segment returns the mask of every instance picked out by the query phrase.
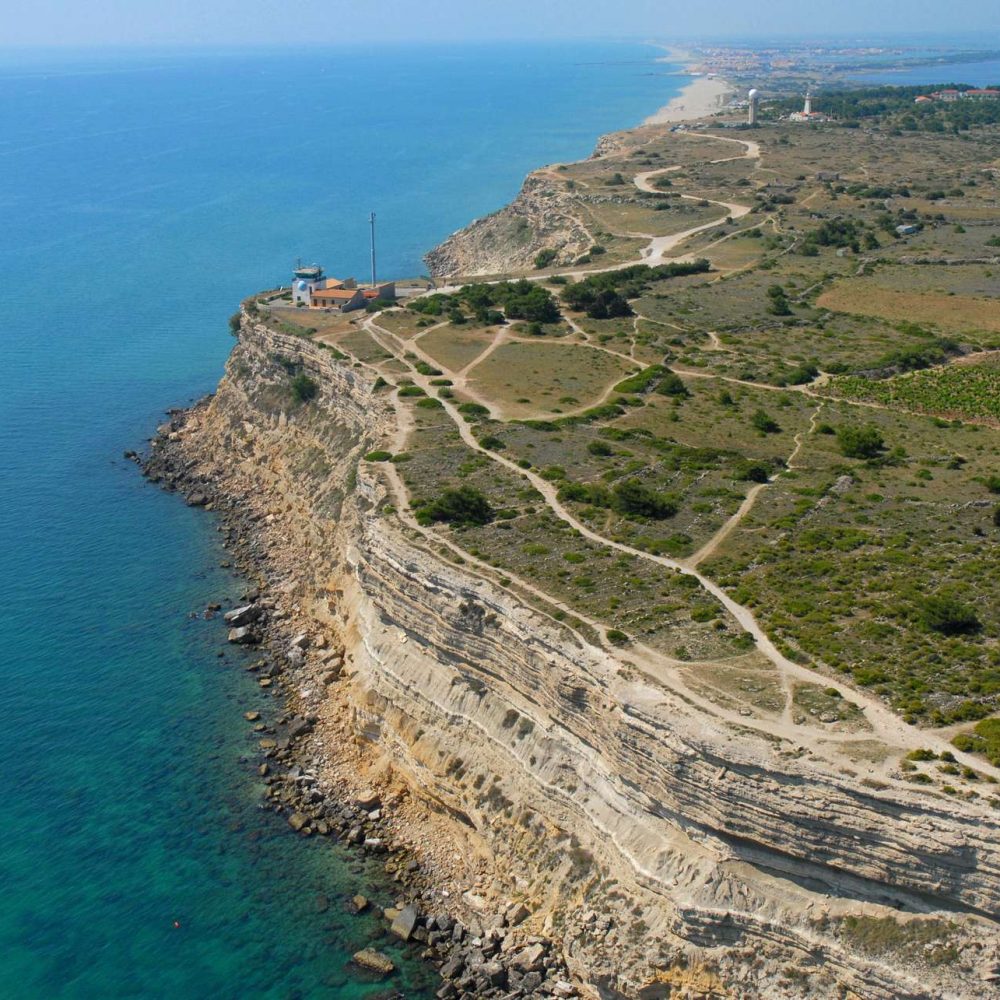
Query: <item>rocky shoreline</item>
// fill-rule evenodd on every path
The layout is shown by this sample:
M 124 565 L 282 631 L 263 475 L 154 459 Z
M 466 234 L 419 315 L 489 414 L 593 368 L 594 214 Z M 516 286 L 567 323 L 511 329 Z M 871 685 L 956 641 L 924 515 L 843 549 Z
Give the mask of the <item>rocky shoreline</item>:
M 168 410 L 169 420 L 158 429 L 147 455 L 128 452 L 150 482 L 182 495 L 188 505 L 214 511 L 233 564 L 252 584 L 240 606 L 224 611 L 228 642 L 261 653 L 246 666 L 282 706 L 273 725 L 266 724 L 255 711 L 244 715 L 260 738 L 258 772 L 265 785 L 263 806 L 286 816 L 291 832 L 303 837 L 330 837 L 382 862 L 386 872 L 399 886 L 397 905 L 382 911 L 390 931 L 438 969 L 443 982 L 436 995 L 444 1000 L 473 1000 L 477 998 L 580 997 L 551 938 L 528 932 L 529 909 L 481 882 L 463 891 L 439 852 L 414 850 L 413 837 L 404 830 L 409 791 L 384 774 L 380 782 L 350 771 L 357 757 L 344 725 L 333 740 L 319 711 L 349 670 L 344 649 L 335 636 L 318 632 L 316 622 L 303 615 L 272 556 L 266 538 L 272 517 L 257 497 L 233 490 L 200 470 L 198 458 L 185 451 L 183 428 L 207 409 L 210 396 L 187 410 Z M 387 955 L 368 947 L 354 955 L 355 964 L 377 975 L 391 976 L 393 965 Z M 369 907 L 368 900 L 358 895 L 352 904 L 359 913 Z M 331 756 L 343 757 L 332 781 Z

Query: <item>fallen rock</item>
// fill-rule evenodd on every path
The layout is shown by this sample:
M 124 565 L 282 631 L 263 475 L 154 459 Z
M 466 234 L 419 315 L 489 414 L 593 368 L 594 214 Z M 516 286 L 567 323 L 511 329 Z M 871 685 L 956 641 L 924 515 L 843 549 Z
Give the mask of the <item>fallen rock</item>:
M 297 832 L 301 831 L 309 822 L 309 818 L 306 814 L 299 812 L 294 812 L 289 816 L 288 821 L 289 825 Z
M 252 604 L 231 610 L 224 615 L 224 620 L 232 627 L 239 627 L 251 624 L 259 618 L 261 613 L 260 608 Z
M 351 902 L 354 912 L 359 914 L 365 911 L 369 905 L 369 900 L 363 895 L 354 895 Z
M 525 948 L 514 956 L 511 963 L 516 967 L 526 972 L 539 971 L 543 968 L 543 961 L 545 953 L 545 949 L 543 945 L 539 944 L 533 944 Z
M 380 796 L 373 789 L 365 789 L 358 793 L 355 799 L 355 804 L 361 809 L 367 812 L 377 808 L 380 804 Z
M 353 954 L 353 961 L 359 966 L 382 975 L 389 975 L 396 969 L 390 958 L 382 953 L 370 948 L 366 948 Z
M 413 905 L 408 905 L 401 910 L 393 921 L 390 928 L 391 932 L 405 941 L 408 941 L 412 936 L 418 920 L 418 914 L 416 909 Z
M 229 629 L 228 638 L 229 643 L 243 645 L 252 645 L 257 642 L 257 638 L 248 626 Z

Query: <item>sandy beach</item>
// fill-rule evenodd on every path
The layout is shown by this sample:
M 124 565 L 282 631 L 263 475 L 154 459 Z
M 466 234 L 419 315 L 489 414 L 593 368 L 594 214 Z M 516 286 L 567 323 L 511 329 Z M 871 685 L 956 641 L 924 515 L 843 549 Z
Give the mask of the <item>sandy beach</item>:
M 722 78 L 694 77 L 684 88 L 681 93 L 653 115 L 646 119 L 645 124 L 659 124 L 694 120 L 709 116 L 724 107 L 735 88 Z

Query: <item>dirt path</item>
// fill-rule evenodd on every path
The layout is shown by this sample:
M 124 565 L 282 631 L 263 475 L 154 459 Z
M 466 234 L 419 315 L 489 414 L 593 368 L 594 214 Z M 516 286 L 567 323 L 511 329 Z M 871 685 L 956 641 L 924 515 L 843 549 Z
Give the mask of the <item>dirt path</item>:
M 761 492 L 779 480 L 781 473 L 770 478 L 766 483 L 758 484 L 751 488 L 739 508 L 701 549 L 683 561 L 686 566 L 693 569 L 713 555 L 752 510 Z M 785 464 L 789 470 L 797 468 L 795 461 L 804 445 L 804 434 L 800 432 L 793 437 L 795 447 Z M 816 421 L 825 403 L 821 403 L 811 416 L 806 436 L 815 433 Z
M 692 555 L 681 561 L 686 567 L 693 569 L 709 558 L 729 536 L 751 511 L 758 496 L 771 483 L 762 483 L 752 486 L 738 509 L 705 545 Z
M 732 599 L 722 588 L 696 568 L 715 551 L 748 514 L 767 483 L 751 488 L 739 509 L 707 544 L 686 562 L 648 553 L 604 536 L 590 528 L 559 501 L 556 486 L 504 456 L 482 447 L 452 400 L 439 399 L 466 447 L 529 483 L 543 499 L 553 515 L 596 544 L 695 578 L 702 589 L 713 596 L 753 639 L 757 650 L 775 668 L 786 698 L 781 720 L 758 721 L 756 727 L 796 743 L 829 744 L 873 737 L 900 749 L 927 747 L 939 751 L 950 750 L 961 763 L 1000 778 L 1000 769 L 957 751 L 939 735 L 913 729 L 873 696 L 837 682 L 829 675 L 795 663 L 779 651 L 750 610 Z M 821 729 L 814 733 L 792 722 L 792 689 L 796 681 L 835 689 L 845 698 L 860 706 L 873 730 L 871 734 L 834 734 Z M 433 366 L 442 367 L 411 341 L 405 341 L 376 323 L 377 313 L 362 324 L 377 343 L 411 369 L 413 382 L 431 392 L 430 379 L 417 373 L 405 355 L 409 351 Z M 666 672 L 671 689 L 684 689 L 684 695 L 713 715 L 726 718 L 733 714 L 693 693 L 677 674 L 679 662 L 641 645 L 634 648 L 647 667 L 659 674 Z M 468 389 L 468 374 L 503 343 L 514 339 L 500 331 L 484 352 L 462 370 L 449 376 L 465 394 L 478 400 L 497 420 L 497 406 Z M 719 219 L 667 237 L 654 237 L 641 262 L 658 260 L 691 236 L 720 224 Z M 776 387 L 674 367 L 678 373 L 691 377 L 715 378 L 759 389 L 802 392 L 818 399 L 819 405 L 810 422 L 810 434 L 815 428 L 816 417 L 828 399 L 801 387 Z M 529 583 L 520 579 L 517 584 L 554 607 L 568 610 L 600 633 L 606 626 L 585 618 Z M 716 163 L 745 158 L 760 159 L 758 143 L 725 138 L 744 147 L 741 155 L 712 161 Z M 569 319 L 569 326 L 590 346 L 637 365 L 634 357 L 592 344 L 580 325 Z M 410 509 L 405 489 L 394 467 L 388 471 L 402 512 Z M 640 190 L 652 190 L 650 178 L 679 168 L 666 168 L 637 175 L 634 182 Z M 744 216 L 750 207 L 715 201 L 735 219 Z M 405 443 L 412 426 L 401 417 L 396 435 L 397 443 Z M 480 562 L 435 533 L 434 544 L 444 543 L 478 566 Z M 795 436 L 795 448 L 789 459 L 790 467 L 804 445 L 801 433 Z M 567 277 L 582 277 L 599 271 L 568 272 Z M 743 725 L 754 724 L 740 715 L 730 720 Z M 716 335 L 709 335 L 717 349 L 724 350 Z M 626 264 L 602 269 L 609 272 L 630 265 Z M 483 564 L 481 568 L 493 575 L 492 569 Z
M 914 730 L 876 698 L 842 684 L 828 675 L 793 662 L 779 651 L 749 609 L 733 600 L 720 586 L 700 572 L 678 560 L 645 552 L 601 535 L 575 516 L 558 500 L 556 487 L 533 471 L 523 469 L 513 461 L 481 446 L 453 402 L 442 398 L 442 406 L 455 425 L 460 437 L 467 447 L 527 481 L 542 497 L 554 515 L 594 543 L 693 577 L 704 590 L 716 598 L 742 628 L 753 637 L 757 649 L 776 668 L 783 687 L 790 693 L 792 684 L 797 681 L 837 690 L 841 696 L 862 708 L 872 729 L 872 736 L 894 747 L 911 748 L 929 747 L 939 752 L 949 749 L 963 763 L 1000 778 L 1000 770 L 959 752 L 935 734 Z M 790 716 L 779 723 L 768 722 L 767 731 L 796 742 L 802 742 L 808 738 L 802 727 L 790 722 Z M 395 353 L 395 336 L 380 328 L 370 330 L 374 339 L 390 353 Z M 432 389 L 429 378 L 413 370 L 413 381 L 426 390 Z M 832 734 L 823 733 L 824 740 L 830 741 Z

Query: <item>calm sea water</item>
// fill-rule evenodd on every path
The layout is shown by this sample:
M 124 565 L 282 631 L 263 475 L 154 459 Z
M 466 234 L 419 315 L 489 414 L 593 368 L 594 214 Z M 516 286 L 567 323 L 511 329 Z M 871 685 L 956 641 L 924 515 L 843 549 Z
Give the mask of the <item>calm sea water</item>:
M 913 86 L 926 84 L 937 85 L 948 83 L 966 83 L 977 87 L 1000 86 L 1000 60 L 952 63 L 945 57 L 938 62 L 930 65 L 893 71 L 884 71 L 860 74 L 856 74 L 854 78 L 860 81 L 886 85 Z
M 213 519 L 144 484 L 120 453 L 148 438 L 165 407 L 184 403 L 214 387 L 230 345 L 225 319 L 248 292 L 288 280 L 293 259 L 321 260 L 332 273 L 365 272 L 367 212 L 379 213 L 383 275 L 421 274 L 421 253 L 466 221 L 500 206 L 515 193 L 527 168 L 587 153 L 600 132 L 636 123 L 678 92 L 681 84 L 646 46 L 590 45 L 189 54 L 0 56 L 0 619 L 4 627 L 0 811 L 0 995 L 5 998 L 210 997 L 368 997 L 383 989 L 351 976 L 349 953 L 380 938 L 375 920 L 345 916 L 341 901 L 360 890 L 385 903 L 394 898 L 377 873 L 330 844 L 300 841 L 279 818 L 260 811 L 251 735 L 241 713 L 272 708 L 229 650 L 222 659 L 223 625 L 188 617 L 213 600 L 236 599 L 243 585 L 224 570 Z M 430 974 L 406 957 L 393 985 L 415 998 L 433 995 Z

